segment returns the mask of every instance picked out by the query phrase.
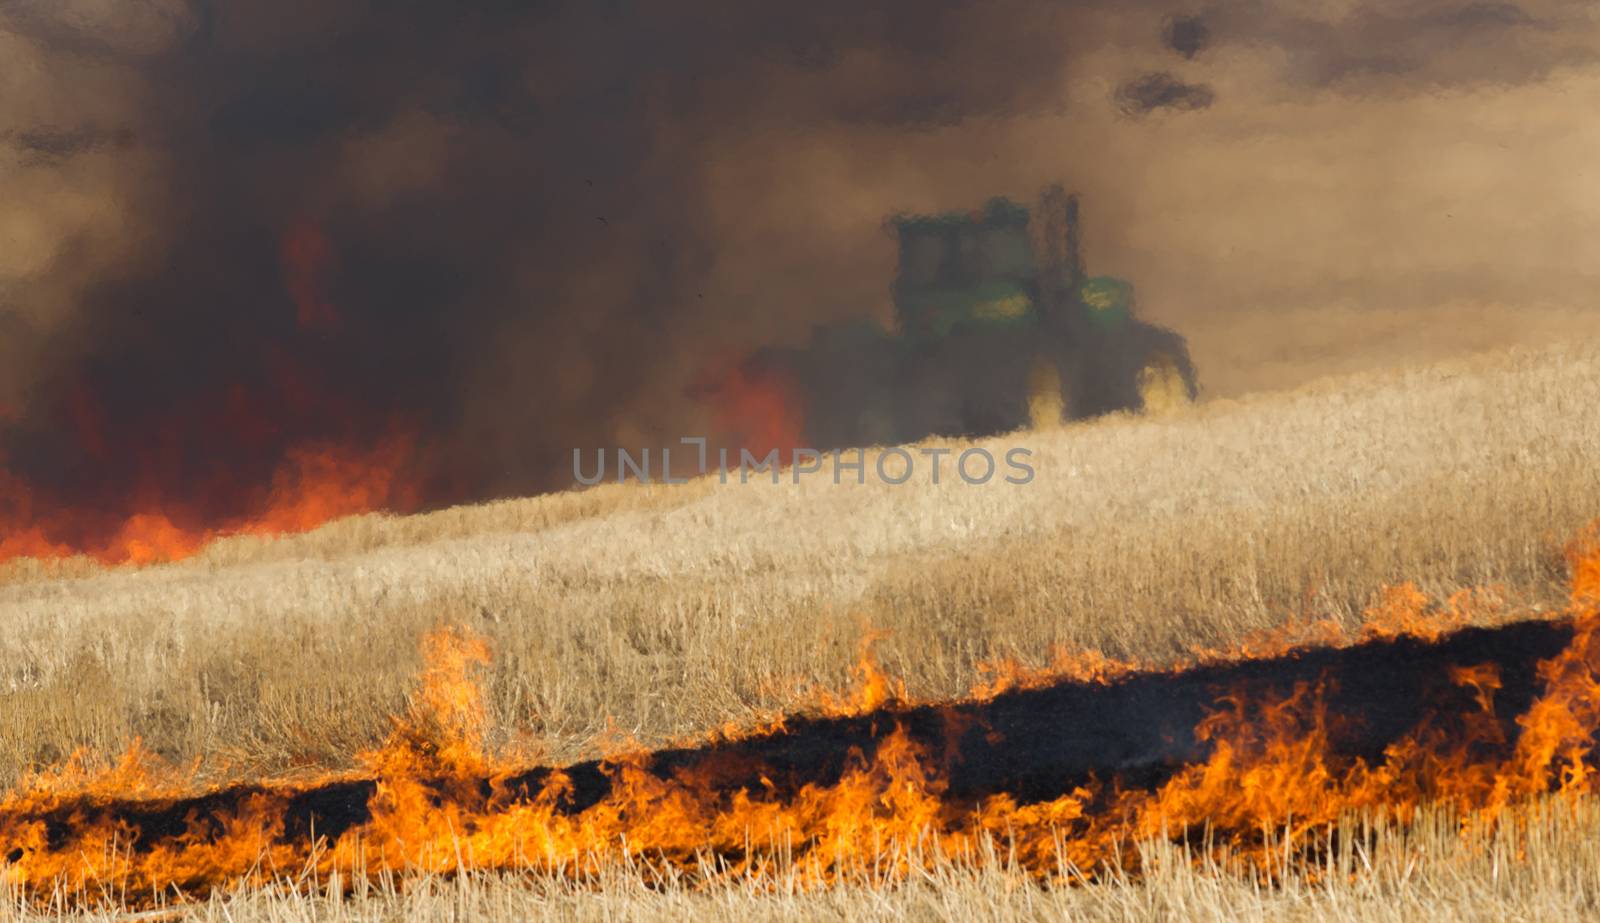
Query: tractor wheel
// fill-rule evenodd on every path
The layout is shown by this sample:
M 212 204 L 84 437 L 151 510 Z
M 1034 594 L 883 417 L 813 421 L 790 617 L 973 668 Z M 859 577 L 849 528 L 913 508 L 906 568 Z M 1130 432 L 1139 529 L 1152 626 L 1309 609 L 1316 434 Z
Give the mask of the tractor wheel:
M 1137 387 L 1142 409 L 1148 415 L 1165 415 L 1193 402 L 1194 386 L 1185 374 L 1185 370 L 1175 358 L 1163 351 L 1150 355 L 1138 375 Z

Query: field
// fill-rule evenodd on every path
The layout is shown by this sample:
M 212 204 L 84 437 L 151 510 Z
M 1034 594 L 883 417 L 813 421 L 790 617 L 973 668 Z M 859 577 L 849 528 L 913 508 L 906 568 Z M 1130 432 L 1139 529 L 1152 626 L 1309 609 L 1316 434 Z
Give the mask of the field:
M 851 689 L 867 638 L 877 665 L 916 698 L 954 698 L 993 678 L 997 662 L 1043 667 L 1076 651 L 1158 666 L 1327 618 L 1354 630 L 1391 585 L 1410 582 L 1435 599 L 1469 587 L 1487 591 L 1477 617 L 1563 606 L 1568 590 L 1564 545 L 1600 512 L 1600 344 L 1580 342 L 1326 380 L 1292 391 L 1213 401 L 1157 418 L 1122 417 L 988 440 L 991 451 L 1028 447 L 1038 474 L 1030 484 L 932 482 L 923 468 L 904 485 L 804 482 L 619 486 L 408 517 L 365 516 L 285 540 L 228 539 L 185 563 L 134 570 L 19 563 L 0 575 L 0 778 L 6 784 L 79 753 L 89 764 L 109 764 L 134 741 L 203 782 L 341 770 L 384 739 L 415 686 L 421 637 L 437 626 L 461 625 L 488 639 L 489 749 L 564 762 L 599 755 L 625 741 L 650 746 L 816 704 L 821 693 Z M 902 918 L 1389 918 L 1569 916 L 1591 910 L 1600 880 L 1600 809 L 1583 802 L 1576 811 L 1552 809 L 1483 843 L 1462 843 L 1446 819 L 1429 814 L 1323 877 L 1291 876 L 1267 891 L 1230 875 L 1205 873 L 1156 845 L 1143 876 L 1079 887 L 1025 888 L 999 864 L 973 872 L 953 864 L 891 889 L 855 881 L 804 894 L 772 881 L 706 891 L 646 887 L 620 867 L 599 889 L 542 879 L 467 877 L 379 887 L 345 901 L 269 892 L 220 896 L 192 911 L 213 919 L 522 919 L 543 917 Z

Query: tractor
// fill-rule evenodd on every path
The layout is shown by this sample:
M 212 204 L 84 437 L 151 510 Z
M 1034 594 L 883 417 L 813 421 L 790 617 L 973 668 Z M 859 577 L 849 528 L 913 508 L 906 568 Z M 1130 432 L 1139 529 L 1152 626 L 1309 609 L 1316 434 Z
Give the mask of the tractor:
M 793 419 L 785 439 L 818 449 L 909 443 L 929 436 L 978 437 L 1121 411 L 1163 412 L 1196 399 L 1198 383 L 1185 341 L 1178 333 L 1137 319 L 1132 286 L 1119 278 L 1087 275 L 1081 257 L 1078 198 L 1055 186 L 1045 190 L 1032 210 L 1004 197 L 991 199 L 979 212 L 895 216 L 888 224 L 898 239 L 898 274 L 892 286 L 895 330 L 871 321 L 815 328 L 806 347 L 764 347 L 742 362 L 733 377 L 739 389 L 758 391 L 772 400 L 735 400 L 726 387 L 701 390 L 723 408 L 754 408 L 770 416 L 775 406 Z M 744 420 L 724 414 L 726 426 L 749 442 L 771 448 L 772 420 Z

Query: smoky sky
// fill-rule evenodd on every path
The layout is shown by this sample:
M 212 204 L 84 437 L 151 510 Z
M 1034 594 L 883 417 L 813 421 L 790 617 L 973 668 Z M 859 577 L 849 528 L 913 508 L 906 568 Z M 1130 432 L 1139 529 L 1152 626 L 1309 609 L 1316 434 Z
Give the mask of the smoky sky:
M 819 176 L 849 152 L 953 137 L 1002 192 L 1032 192 L 1006 169 L 1008 126 L 1121 112 L 1172 119 L 1222 118 L 1240 87 L 1214 80 L 1211 61 L 1230 50 L 1271 61 L 1251 78 L 1292 98 L 1339 92 L 1397 98 L 1465 83 L 1525 84 L 1594 58 L 1585 5 L 1421 2 L 1313 7 L 1265 1 L 1204 6 L 1012 0 L 800 4 L 359 0 L 15 0 L 0 7 L 0 77 L 12 87 L 0 109 L 9 256 L 0 256 L 0 405 L 6 463 L 55 497 L 89 494 L 108 504 L 132 489 L 175 494 L 227 470 L 259 481 L 288 447 L 305 440 L 370 442 L 396 426 L 416 432 L 431 503 L 563 487 L 571 448 L 678 434 L 703 424 L 684 387 L 699 365 L 864 309 L 830 285 L 828 230 L 795 216 L 787 241 L 756 247 L 742 228 L 780 226 L 784 199 L 781 183 Z M 762 176 L 763 161 L 730 157 L 746 149 L 786 160 L 774 183 L 735 186 L 729 169 Z M 125 473 L 127 459 L 159 451 L 164 472 L 153 484 Z M 793 253 L 822 254 L 799 288 L 783 267 Z M 878 201 L 864 185 L 858 193 L 881 218 L 903 202 Z M 888 293 L 888 275 L 855 286 Z

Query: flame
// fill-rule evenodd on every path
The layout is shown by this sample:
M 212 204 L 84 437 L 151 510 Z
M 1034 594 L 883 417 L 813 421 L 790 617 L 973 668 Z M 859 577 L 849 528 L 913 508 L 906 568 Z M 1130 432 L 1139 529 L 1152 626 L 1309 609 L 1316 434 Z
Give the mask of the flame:
M 715 427 L 723 434 L 733 439 L 736 445 L 760 458 L 775 450 L 781 454 L 804 445 L 804 412 L 798 388 L 790 373 L 780 367 L 759 367 L 750 363 L 726 362 L 712 364 L 696 378 L 689 392 L 709 407 Z
M 848 696 L 838 697 L 824 690 L 817 693 L 820 708 L 824 714 L 834 716 L 859 715 L 875 711 L 891 703 L 907 702 L 909 698 L 905 685 L 884 672 L 877 663 L 875 649 L 878 642 L 888 637 L 886 631 L 866 631 L 858 645 L 857 662 L 853 669 L 854 691 Z
M 1108 657 L 1101 652 L 1092 650 L 1081 651 L 1062 645 L 1052 645 L 1048 662 L 1042 666 L 1031 666 L 1011 657 L 979 662 L 976 669 L 985 678 L 973 689 L 972 696 L 980 700 L 990 699 L 1012 690 L 1040 688 L 1063 681 L 1104 684 L 1139 670 L 1138 663 Z
M 484 771 L 483 736 L 489 720 L 481 686 L 474 680 L 474 671 L 490 663 L 490 650 L 486 640 L 462 629 L 440 628 L 424 637 L 422 645 L 426 666 L 419 678 L 420 687 L 406 719 L 397 721 L 389 739 L 382 749 L 361 755 L 359 761 L 376 770 L 378 777 L 405 775 L 404 769 L 425 755 L 441 769 L 460 775 Z M 397 768 L 402 771 L 387 773 L 383 770 Z
M 365 452 L 334 446 L 305 446 L 291 449 L 258 500 L 255 512 L 217 523 L 181 524 L 159 508 L 130 513 L 94 540 L 76 544 L 58 540 L 51 535 L 76 532 L 78 511 L 64 509 L 53 514 L 37 509 L 30 487 L 0 469 L 0 563 L 22 557 L 50 560 L 82 554 L 108 565 L 146 564 L 179 560 L 193 555 L 217 538 L 238 535 L 274 536 L 310 530 L 332 520 L 382 508 L 415 506 L 416 495 L 400 474 L 412 451 L 410 438 L 394 437 Z
M 418 507 L 423 483 L 449 493 L 415 469 L 416 426 L 393 407 L 393 395 L 365 391 L 359 377 L 331 358 L 360 343 L 362 317 L 343 318 L 333 299 L 339 257 L 333 241 L 315 221 L 301 220 L 284 229 L 277 248 L 284 290 L 261 294 L 283 300 L 284 323 L 249 329 L 249 351 L 230 350 L 227 367 L 198 362 L 192 372 L 148 365 L 139 349 L 114 354 L 115 362 L 91 356 L 77 375 L 32 393 L 26 406 L 0 406 L 0 564 L 16 558 L 58 559 L 82 555 L 105 564 L 147 564 L 188 558 L 214 539 L 239 534 L 268 536 L 308 530 L 340 517 L 382 509 L 405 512 Z
M 427 635 L 419 691 L 383 746 L 362 758 L 363 771 L 308 783 L 253 786 L 203 812 L 152 781 L 146 756 L 137 753 L 102 775 L 87 778 L 77 766 L 34 778 L 0 800 L 0 852 L 5 880 L 20 893 L 90 902 L 109 897 L 133 905 L 306 874 L 323 881 L 481 870 L 532 870 L 586 880 L 619 862 L 636 872 L 699 881 L 785 881 L 818 886 L 866 870 L 876 881 L 895 882 L 941 861 L 986 862 L 998 855 L 1042 878 L 1090 879 L 1107 868 L 1138 874 L 1138 841 L 1167 840 L 1186 844 L 1197 863 L 1238 865 L 1271 880 L 1291 867 L 1312 870 L 1343 817 L 1366 812 L 1406 821 L 1430 805 L 1446 805 L 1459 816 L 1463 836 L 1512 819 L 1538 799 L 1594 796 L 1593 750 L 1600 719 L 1600 545 L 1592 533 L 1574 545 L 1569 645 L 1537 665 L 1538 693 L 1515 720 L 1513 738 L 1496 710 L 1504 679 L 1494 663 L 1459 663 L 1447 673 L 1464 707 L 1431 715 L 1374 756 L 1344 754 L 1334 742 L 1348 717 L 1330 712 L 1331 680 L 1299 682 L 1275 695 L 1240 689 L 1223 694 L 1193 732 L 1205 755 L 1153 784 L 1118 778 L 1081 780 L 1057 796 L 1027 803 L 1006 792 L 968 799 L 952 796 L 951 775 L 965 727 L 935 702 L 918 707 L 946 715 L 945 749 L 907 732 L 916 708 L 874 661 L 875 634 L 863 641 L 855 695 L 820 701 L 821 710 L 874 729 L 871 746 L 854 746 L 830 780 L 790 784 L 778 766 L 748 765 L 736 750 L 712 745 L 701 757 L 660 765 L 637 747 L 613 754 L 602 766 L 606 790 L 582 800 L 576 767 L 528 773 L 486 753 L 490 714 L 475 678 L 491 659 L 486 641 L 460 629 Z M 1401 587 L 1375 607 L 1363 643 L 1384 644 L 1397 632 L 1422 645 L 1482 598 L 1467 595 L 1434 607 L 1412 588 Z M 358 821 L 321 837 L 297 820 L 297 800 L 331 785 L 362 808 Z M 1134 667 L 1077 653 L 1060 653 L 1058 667 L 1085 682 L 1114 682 Z M 977 694 L 991 696 L 1042 680 L 1040 674 L 1001 666 Z M 184 816 L 163 826 L 135 820 L 186 804 Z

